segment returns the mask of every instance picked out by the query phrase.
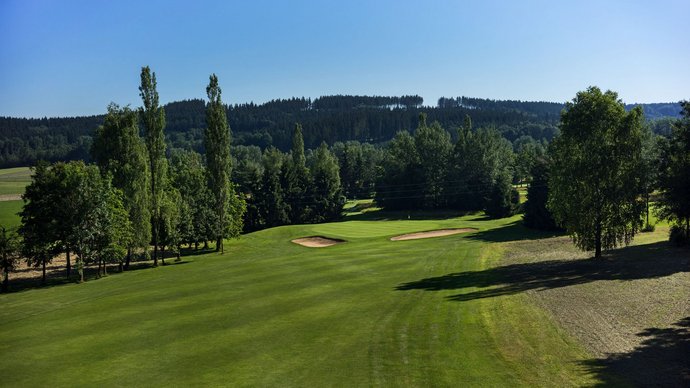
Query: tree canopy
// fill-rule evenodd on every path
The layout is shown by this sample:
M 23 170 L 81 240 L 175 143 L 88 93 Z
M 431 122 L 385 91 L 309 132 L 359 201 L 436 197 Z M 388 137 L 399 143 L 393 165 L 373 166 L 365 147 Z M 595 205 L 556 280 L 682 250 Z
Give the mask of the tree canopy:
M 585 91 L 579 92 L 561 114 L 560 135 L 552 142 L 551 155 L 553 161 L 549 182 L 549 197 L 548 206 L 558 224 L 564 227 L 571 236 L 577 246 L 586 251 L 595 251 L 595 257 L 600 257 L 603 249 L 610 249 L 622 244 L 629 244 L 641 226 L 641 215 L 644 209 L 642 198 L 643 190 L 641 171 L 642 167 L 643 112 L 639 107 L 627 113 L 616 93 L 610 91 L 602 92 L 598 87 L 590 87 Z

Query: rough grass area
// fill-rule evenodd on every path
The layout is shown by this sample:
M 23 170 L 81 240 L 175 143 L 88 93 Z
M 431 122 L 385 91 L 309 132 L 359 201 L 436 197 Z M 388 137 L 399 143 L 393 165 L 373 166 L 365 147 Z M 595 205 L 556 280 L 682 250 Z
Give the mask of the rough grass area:
M 7 195 L 20 195 L 24 193 L 25 188 L 31 181 L 31 172 L 29 167 L 18 167 L 16 168 L 0 169 L 0 196 Z
M 591 259 L 590 255 L 578 251 L 566 236 L 527 242 L 523 241 L 507 243 L 505 256 L 500 266 L 483 273 L 468 275 L 467 279 L 500 279 L 493 290 L 475 292 L 470 298 L 491 298 L 503 295 L 526 294 L 547 311 L 566 331 L 577 339 L 594 357 L 582 363 L 584 369 L 595 372 L 604 383 L 627 382 L 636 386 L 690 386 L 690 250 L 673 247 L 667 242 L 668 226 L 661 225 L 656 232 L 639 235 L 635 245 L 609 252 L 602 260 Z M 474 285 L 489 285 L 494 281 L 488 280 Z M 463 295 L 461 299 L 469 299 L 469 295 Z
M 18 214 L 22 209 L 23 205 L 23 200 L 16 200 L 14 201 L 0 201 L 0 225 L 7 227 L 17 227 L 21 224 L 21 220 Z
M 81 284 L 71 284 L 0 295 L 0 352 L 4 360 L 0 367 L 4 386 L 220 385 L 250 386 L 581 386 L 607 381 L 609 375 L 582 366 L 593 357 L 525 292 L 474 297 L 500 289 L 499 274 L 490 271 L 501 264 L 504 247 L 496 242 L 546 237 L 516 225 L 517 219 L 489 220 L 474 216 L 428 220 L 352 221 L 319 225 L 281 227 L 250 234 L 228 244 L 225 255 L 212 254 L 189 257 L 181 264 L 131 272 Z M 478 232 L 399 243 L 389 241 L 390 237 L 404 233 L 458 227 L 475 227 Z M 291 243 L 292 238 L 321 235 L 345 239 L 349 242 L 324 249 L 309 249 Z M 482 282 L 467 283 L 462 288 L 450 287 L 446 277 L 464 273 L 482 273 Z

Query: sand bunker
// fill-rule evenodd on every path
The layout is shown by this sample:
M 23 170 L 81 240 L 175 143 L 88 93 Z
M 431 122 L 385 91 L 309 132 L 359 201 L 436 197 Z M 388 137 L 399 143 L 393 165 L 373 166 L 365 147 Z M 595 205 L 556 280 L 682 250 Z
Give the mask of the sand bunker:
M 478 229 L 470 228 L 458 228 L 454 229 L 443 229 L 430 231 L 420 232 L 405 234 L 393 237 L 389 240 L 394 241 L 398 241 L 420 239 L 438 237 L 457 234 L 471 232 L 475 231 Z
M 310 236 L 312 237 L 307 237 L 291 240 L 291 242 L 307 247 L 312 247 L 316 248 L 332 246 L 337 244 L 344 243 L 345 240 L 336 239 L 319 236 Z

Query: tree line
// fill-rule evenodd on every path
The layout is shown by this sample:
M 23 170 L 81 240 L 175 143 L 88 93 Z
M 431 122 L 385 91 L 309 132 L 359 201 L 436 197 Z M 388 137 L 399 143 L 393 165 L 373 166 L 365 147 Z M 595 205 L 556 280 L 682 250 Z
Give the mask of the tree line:
M 480 99 L 467 97 L 449 98 L 442 97 L 434 107 L 425 107 L 420 96 L 338 96 L 322 96 L 316 99 L 302 98 L 277 99 L 261 104 L 248 103 L 225 106 L 229 124 L 234 134 L 233 144 L 259 146 L 262 150 L 272 145 L 285 153 L 290 150 L 292 130 L 295 122 L 301 122 L 306 149 L 316 149 L 323 140 L 330 145 L 339 142 L 355 141 L 380 145 L 387 143 L 400 131 L 412 132 L 416 127 L 419 113 L 426 113 L 430 121 L 437 121 L 454 136 L 468 114 L 478 127 L 493 127 L 512 143 L 527 135 L 540 142 L 551 141 L 558 131 L 559 112 L 565 105 L 557 103 Z M 104 123 L 105 115 L 82 117 L 29 119 L 0 117 L 0 168 L 5 167 L 33 165 L 39 160 L 56 161 L 83 160 L 88 163 L 92 160 L 90 150 L 93 137 L 93 129 Z M 165 105 L 165 140 L 168 151 L 174 148 L 191 149 L 203 154 L 205 150 L 203 140 L 206 125 L 205 116 L 206 102 L 199 99 L 174 102 Z M 670 133 L 669 117 L 675 118 L 680 109 L 678 104 L 642 104 L 645 116 L 654 122 L 657 133 Z
M 159 102 L 156 77 L 149 67 L 142 67 L 139 91 L 144 106 L 136 111 L 111 103 L 102 125 L 96 129 L 90 151 L 95 164 L 88 165 L 81 161 L 49 163 L 41 162 L 33 169 L 32 179 L 23 196 L 24 206 L 21 212 L 21 225 L 18 230 L 0 229 L 0 255 L 4 274 L 3 289 L 7 289 L 9 273 L 23 257 L 29 265 L 42 268 L 42 282 L 46 281 L 46 265 L 63 253 L 66 260 L 66 277 L 71 277 L 73 255 L 80 282 L 85 280 L 84 267 L 95 264 L 98 276 L 106 274 L 108 265 L 118 264 L 121 270 L 128 268 L 134 254 L 149 258 L 149 246 L 153 247 L 153 266 L 164 263 L 166 249 L 178 254 L 183 243 L 197 247 L 201 243 L 215 242 L 216 250 L 223 252 L 223 239 L 239 235 L 246 203 L 236 192 L 231 181 L 230 134 L 217 76 L 211 74 L 207 90 L 205 145 L 205 164 L 197 154 L 176 153 L 171 161 L 166 155 L 165 129 L 165 113 Z M 140 123 L 144 137 L 140 136 Z
M 511 143 L 494 125 L 476 126 L 467 114 L 459 125 L 450 130 L 420 111 L 414 131 L 399 131 L 389 142 L 378 146 L 359 141 L 335 142 L 330 148 L 324 141 L 316 148 L 306 148 L 302 123 L 292 123 L 289 152 L 273 147 L 232 145 L 229 121 L 215 74 L 209 78 L 202 154 L 193 149 L 168 148 L 165 139 L 166 115 L 158 100 L 155 75 L 146 67 L 142 69 L 140 92 L 144 106 L 136 111 L 111 104 L 103 124 L 95 132 L 91 149 L 94 166 L 79 162 L 39 163 L 35 168 L 31 185 L 27 188 L 19 233 L 0 228 L 0 250 L 5 276 L 21 256 L 43 269 L 56 255 L 65 254 L 69 275 L 72 254 L 82 278 L 84 265 L 95 264 L 100 275 L 113 262 L 126 269 L 134 255 L 148 257 L 151 246 L 154 265 L 165 258 L 165 250 L 179 254 L 182 243 L 195 248 L 213 241 L 217 250 L 222 251 L 224 239 L 249 231 L 282 225 L 331 221 L 340 217 L 345 198 L 374 198 L 377 205 L 389 210 L 450 209 L 466 212 L 482 211 L 495 219 L 524 211 L 524 224 L 535 229 L 565 230 L 579 247 L 600 257 L 604 251 L 630 242 L 637 232 L 653 229 L 649 222 L 650 210 L 672 223 L 670 240 L 683 245 L 690 241 L 690 104 L 682 101 L 681 119 L 670 122 L 669 136 L 655 135 L 640 107 L 628 110 L 615 93 L 593 87 L 579 93 L 560 113 L 558 134 L 551 143 L 523 135 Z M 520 207 L 516 185 L 528 184 L 527 202 Z

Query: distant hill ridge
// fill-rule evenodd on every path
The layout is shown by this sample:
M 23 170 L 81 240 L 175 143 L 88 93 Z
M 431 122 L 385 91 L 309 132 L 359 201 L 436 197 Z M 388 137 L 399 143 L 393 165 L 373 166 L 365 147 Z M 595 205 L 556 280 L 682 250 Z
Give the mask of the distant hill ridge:
M 367 96 L 333 95 L 313 99 L 303 98 L 276 99 L 261 104 L 247 103 L 228 106 L 228 120 L 233 133 L 233 143 L 241 145 L 272 146 L 285 150 L 289 148 L 291 131 L 295 122 L 303 123 L 305 144 L 309 148 L 314 148 L 324 141 L 329 144 L 339 141 L 357 140 L 361 142 L 382 143 L 388 141 L 399 131 L 412 131 L 416 126 L 418 114 L 425 111 L 431 121 L 437 120 L 451 133 L 462 124 L 465 115 L 470 115 L 475 126 L 495 126 L 508 140 L 513 141 L 522 136 L 529 136 L 537 140 L 550 141 L 557 132 L 558 118 L 564 104 L 539 101 L 495 100 L 468 97 L 440 98 L 434 107 L 424 106 L 422 97 L 417 95 L 403 96 Z M 0 167 L 31 165 L 40 159 L 52 161 L 81 159 L 88 160 L 92 133 L 103 121 L 103 115 L 53 118 L 22 118 L 0 117 Z M 188 148 L 203 152 L 202 136 L 205 125 L 205 101 L 198 99 L 166 103 L 166 138 L 171 147 Z M 679 117 L 680 107 L 679 103 L 654 103 L 650 104 L 629 104 L 627 108 L 640 105 L 649 120 Z

